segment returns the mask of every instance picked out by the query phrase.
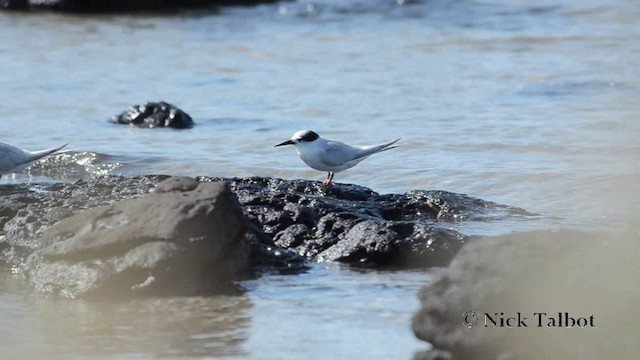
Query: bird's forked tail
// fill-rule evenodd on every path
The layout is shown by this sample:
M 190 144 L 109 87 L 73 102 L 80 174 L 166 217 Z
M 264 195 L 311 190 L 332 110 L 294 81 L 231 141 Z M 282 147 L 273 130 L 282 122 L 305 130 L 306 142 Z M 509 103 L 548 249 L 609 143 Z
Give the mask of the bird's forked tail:
M 35 161 L 40 159 L 44 157 L 59 151 L 68 145 L 68 143 L 65 144 L 57 147 L 56 147 L 35 151 L 31 151 L 30 154 L 29 158 L 27 159 L 26 163 Z
M 359 155 L 355 157 L 356 159 L 369 156 L 370 155 L 375 153 L 384 151 L 392 149 L 400 146 L 400 144 L 395 144 L 402 138 L 398 138 L 396 139 L 382 144 L 369 146 L 364 148 L 362 153 L 358 154 Z

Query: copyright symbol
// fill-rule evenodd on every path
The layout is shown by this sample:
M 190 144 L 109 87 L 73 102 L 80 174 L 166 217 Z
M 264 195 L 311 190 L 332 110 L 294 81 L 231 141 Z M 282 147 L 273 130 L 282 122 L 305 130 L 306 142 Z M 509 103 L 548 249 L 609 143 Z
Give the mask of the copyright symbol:
M 468 328 L 472 328 L 476 326 L 478 324 L 479 320 L 479 319 L 475 311 L 470 311 L 468 312 L 464 312 L 461 317 L 463 325 Z

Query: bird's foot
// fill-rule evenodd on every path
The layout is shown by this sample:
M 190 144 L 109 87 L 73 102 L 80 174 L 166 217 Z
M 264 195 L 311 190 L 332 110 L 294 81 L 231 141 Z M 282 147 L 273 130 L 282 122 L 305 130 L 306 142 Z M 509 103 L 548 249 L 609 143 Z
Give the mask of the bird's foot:
M 333 171 L 329 171 L 327 175 L 327 177 L 323 182 L 323 183 L 325 186 L 329 186 L 332 182 L 333 178 L 335 174 Z

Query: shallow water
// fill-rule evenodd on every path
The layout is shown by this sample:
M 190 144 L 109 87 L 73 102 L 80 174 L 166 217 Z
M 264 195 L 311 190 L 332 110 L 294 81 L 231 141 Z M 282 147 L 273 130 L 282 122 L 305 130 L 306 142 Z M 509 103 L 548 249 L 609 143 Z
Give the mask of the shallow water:
M 268 274 L 256 280 L 240 283 L 241 295 L 204 297 L 153 298 L 132 301 L 108 302 L 41 298 L 29 294 L 15 277 L 5 273 L 0 280 L 0 316 L 3 320 L 0 330 L 0 344 L 4 355 L 11 354 L 11 358 L 30 359 L 36 358 L 93 359 L 116 358 L 120 359 L 237 357 L 261 359 L 292 359 L 329 353 L 331 358 L 365 357 L 370 358 L 410 358 L 414 351 L 428 346 L 414 338 L 408 322 L 408 316 L 419 308 L 416 293 L 419 287 L 429 282 L 434 271 L 363 271 L 330 264 L 315 264 L 306 272 L 295 276 Z
M 640 209 L 640 124 L 638 120 L 640 87 L 640 8 L 636 1 L 499 1 L 353 1 L 324 0 L 287 2 L 255 7 L 181 12 L 173 15 L 72 16 L 46 13 L 0 14 L 0 96 L 3 100 L 2 140 L 32 150 L 70 141 L 72 152 L 32 166 L 26 173 L 3 177 L 2 182 L 67 181 L 102 173 L 237 176 L 257 175 L 321 180 L 324 174 L 306 168 L 293 149 L 271 147 L 300 129 L 309 128 L 329 137 L 363 145 L 402 136 L 403 147 L 370 158 L 353 169 L 336 175 L 336 181 L 362 184 L 380 192 L 403 192 L 413 189 L 443 189 L 524 208 L 540 217 L 506 222 L 463 225 L 465 233 L 496 234 L 533 228 L 578 227 L 594 231 L 623 229 L 636 220 Z M 45 353 L 64 358 L 122 358 L 235 356 L 258 358 L 314 357 L 332 351 L 340 355 L 407 358 L 422 346 L 410 335 L 410 316 L 417 306 L 414 290 L 431 278 L 430 272 L 357 272 L 339 267 L 316 265 L 306 274 L 295 276 L 268 276 L 239 285 L 247 290 L 241 298 L 164 299 L 112 306 L 88 303 L 34 299 L 10 274 L 0 289 L 1 318 L 0 345 L 25 355 Z M 198 125 L 190 130 L 145 130 L 110 124 L 107 119 L 134 104 L 162 100 L 170 102 L 190 113 Z M 209 314 L 206 322 L 197 314 Z

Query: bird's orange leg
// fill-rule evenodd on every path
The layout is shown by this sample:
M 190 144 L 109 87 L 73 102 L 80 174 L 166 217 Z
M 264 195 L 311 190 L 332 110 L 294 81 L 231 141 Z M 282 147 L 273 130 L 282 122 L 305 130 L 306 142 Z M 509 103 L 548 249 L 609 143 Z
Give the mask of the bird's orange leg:
M 326 186 L 330 185 L 332 181 L 334 176 L 334 172 L 330 171 L 330 173 L 329 171 L 327 177 L 323 182 L 323 184 Z

